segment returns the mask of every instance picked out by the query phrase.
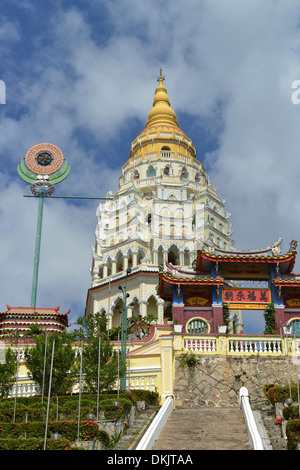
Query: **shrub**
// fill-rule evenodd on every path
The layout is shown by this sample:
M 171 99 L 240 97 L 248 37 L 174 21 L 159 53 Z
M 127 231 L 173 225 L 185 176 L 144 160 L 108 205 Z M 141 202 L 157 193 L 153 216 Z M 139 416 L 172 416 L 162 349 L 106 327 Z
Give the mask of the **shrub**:
M 278 385 L 274 385 L 276 386 L 271 386 L 269 387 L 267 392 L 267 396 L 271 404 L 274 406 L 276 402 L 283 403 L 290 395 L 290 390 L 288 385 L 282 387 Z M 294 402 L 297 402 L 298 398 L 297 386 L 293 383 L 291 386 L 291 396 Z
M 283 408 L 282 413 L 285 420 L 294 419 L 299 419 L 299 406 L 297 405 L 293 405 L 288 407 L 288 406 Z
M 286 426 L 287 446 L 288 450 L 295 450 L 296 448 L 298 443 L 300 443 L 300 420 L 298 419 L 292 419 L 287 422 Z
M 104 417 L 108 420 L 114 418 L 119 419 L 123 416 L 129 414 L 132 406 L 132 402 L 123 398 L 119 398 L 119 402 L 120 406 L 116 409 L 114 405 L 115 399 L 110 399 L 102 400 L 99 404 L 99 410 L 103 412 L 104 412 Z
M 8 450 L 12 451 L 19 450 L 31 451 L 34 450 L 44 450 L 44 439 L 38 438 L 16 439 L 15 438 L 5 439 L 0 438 L 0 450 Z M 70 443 L 68 439 L 63 439 L 58 441 L 51 439 L 47 439 L 46 446 L 47 450 L 71 450 L 72 448 Z

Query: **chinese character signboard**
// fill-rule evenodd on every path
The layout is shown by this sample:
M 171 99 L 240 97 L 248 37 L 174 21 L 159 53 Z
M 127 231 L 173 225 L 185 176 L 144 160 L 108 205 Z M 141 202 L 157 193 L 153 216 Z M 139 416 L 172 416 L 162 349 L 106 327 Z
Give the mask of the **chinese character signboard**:
M 266 309 L 267 304 L 271 302 L 271 293 L 269 289 L 246 289 L 242 288 L 240 289 L 236 288 L 232 289 L 228 289 L 224 288 L 223 291 L 223 302 L 228 303 L 230 309 L 253 309 L 251 310 Z
M 197 296 L 198 297 L 191 297 L 187 298 L 185 303 L 190 306 L 198 305 L 203 306 L 207 306 L 211 305 L 211 301 L 209 302 L 210 301 L 206 298 Z

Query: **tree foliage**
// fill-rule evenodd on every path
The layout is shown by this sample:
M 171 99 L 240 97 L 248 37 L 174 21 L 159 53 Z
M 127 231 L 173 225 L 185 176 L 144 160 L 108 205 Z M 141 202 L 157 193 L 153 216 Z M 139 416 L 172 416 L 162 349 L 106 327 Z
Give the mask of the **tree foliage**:
M 109 334 L 107 328 L 107 321 L 106 316 L 98 313 L 78 318 L 76 323 L 80 327 L 73 332 L 74 340 L 81 341 L 83 345 L 82 364 L 82 370 L 84 377 L 84 381 L 86 389 L 94 394 L 98 389 L 98 370 L 100 370 L 99 379 L 99 391 L 107 390 L 112 388 L 118 377 L 118 372 L 120 377 L 124 374 L 126 365 L 122 364 L 121 357 L 118 352 L 113 350 L 113 347 L 109 340 Z M 99 358 L 99 344 L 100 346 L 100 361 Z M 118 363 L 119 365 L 119 373 L 118 370 Z
M 275 308 L 273 303 L 269 303 L 266 308 L 264 312 L 265 326 L 264 334 L 276 334 L 275 327 Z
M 65 330 L 60 333 L 53 333 L 49 334 L 43 333 L 34 336 L 35 343 L 35 347 L 26 348 L 25 353 L 25 359 L 29 377 L 38 384 L 41 390 L 43 386 L 43 376 L 44 378 L 44 393 L 48 393 L 52 358 L 53 342 L 54 340 L 54 350 L 51 389 L 51 394 L 57 395 L 69 392 L 74 382 L 75 370 L 75 352 L 73 346 L 73 340 L 72 335 Z M 45 375 L 44 372 L 44 361 L 45 363 Z
M 5 358 L 3 363 L 0 363 L 0 398 L 4 398 L 8 396 L 12 386 L 16 379 L 15 379 L 17 368 L 17 355 L 13 352 L 11 348 L 8 348 L 5 352 Z

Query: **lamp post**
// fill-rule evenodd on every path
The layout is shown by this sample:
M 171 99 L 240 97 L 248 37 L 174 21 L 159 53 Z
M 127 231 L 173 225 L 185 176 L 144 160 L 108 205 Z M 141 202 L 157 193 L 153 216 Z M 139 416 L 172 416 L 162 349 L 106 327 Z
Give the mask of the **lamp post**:
M 289 353 L 288 334 L 290 334 L 291 327 L 287 325 L 286 326 L 286 345 L 287 359 L 288 371 L 289 389 L 289 399 L 286 400 L 286 404 L 290 407 L 293 402 L 291 396 L 291 383 L 290 372 Z
M 43 215 L 44 199 L 52 195 L 54 191 L 54 185 L 61 182 L 69 175 L 70 167 L 67 161 L 58 147 L 52 144 L 46 143 L 42 143 L 34 146 L 29 149 L 24 159 L 22 159 L 17 168 L 19 175 L 24 181 L 31 184 L 30 189 L 34 197 L 39 199 L 37 223 L 34 262 L 32 287 L 31 302 L 31 307 L 35 310 L 36 306 L 37 290 L 40 253 Z
M 131 273 L 131 269 L 129 267 L 126 272 L 125 283 L 124 290 L 122 286 L 117 286 L 122 291 L 123 295 L 123 304 L 121 322 L 121 357 L 122 363 L 126 365 L 126 361 L 127 339 L 127 298 L 130 296 L 127 292 L 127 276 Z M 126 390 L 126 369 L 125 372 L 120 379 L 120 390 Z
M 64 157 L 60 149 L 55 145 L 48 143 L 40 143 L 30 148 L 23 159 L 19 163 L 17 169 L 19 175 L 23 180 L 31 185 L 30 188 L 32 195 L 27 197 L 39 198 L 37 222 L 35 248 L 32 286 L 31 301 L 31 307 L 35 310 L 36 306 L 37 296 L 38 278 L 40 255 L 43 217 L 44 198 L 83 199 L 111 199 L 111 197 L 104 197 L 62 196 L 51 196 L 54 192 L 54 186 L 66 179 L 70 172 L 70 166 L 68 162 Z

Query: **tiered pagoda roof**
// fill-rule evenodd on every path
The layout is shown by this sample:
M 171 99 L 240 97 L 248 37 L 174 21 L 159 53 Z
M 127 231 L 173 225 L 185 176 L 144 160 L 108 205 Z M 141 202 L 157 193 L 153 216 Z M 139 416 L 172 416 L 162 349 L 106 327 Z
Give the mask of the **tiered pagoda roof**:
M 4 312 L 0 312 L 0 335 L 4 330 L 9 331 L 17 331 L 21 335 L 25 333 L 29 330 L 29 326 L 33 324 L 33 322 L 38 322 L 38 324 L 43 330 L 52 331 L 61 331 L 67 327 L 68 327 L 68 315 L 70 310 L 65 313 L 59 313 L 59 306 L 55 308 L 44 308 L 22 307 L 12 307 L 7 305 L 7 310 Z

